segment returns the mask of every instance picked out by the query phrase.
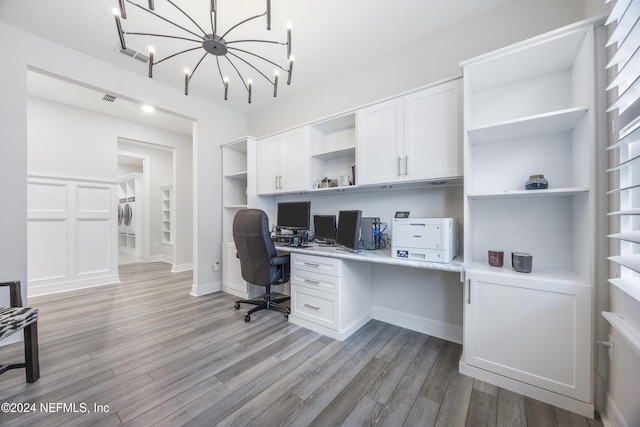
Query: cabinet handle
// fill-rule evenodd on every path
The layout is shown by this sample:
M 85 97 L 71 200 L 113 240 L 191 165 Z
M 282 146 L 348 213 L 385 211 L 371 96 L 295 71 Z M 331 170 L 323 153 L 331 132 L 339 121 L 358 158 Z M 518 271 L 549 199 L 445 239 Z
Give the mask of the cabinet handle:
M 318 281 L 305 278 L 304 281 L 304 282 L 318 285 L 319 284 L 321 283 Z
M 408 175 L 408 155 L 406 155 L 405 158 L 405 175 Z
M 321 307 L 315 306 L 313 306 L 308 304 L 304 304 L 304 306 L 315 310 L 319 310 L 320 308 Z
M 282 189 L 283 188 L 282 181 L 282 175 L 279 175 L 279 189 Z
M 306 262 L 304 262 L 304 265 L 316 267 L 319 267 L 320 265 L 316 263 Z
M 467 304 L 471 304 L 471 279 L 467 279 L 467 283 L 468 287 L 467 292 L 468 293 Z
M 397 172 L 398 176 L 401 176 L 401 157 L 399 156 L 398 155 Z
M 278 175 L 276 175 L 274 176 L 275 180 L 275 189 L 278 189 L 279 188 L 278 181 Z

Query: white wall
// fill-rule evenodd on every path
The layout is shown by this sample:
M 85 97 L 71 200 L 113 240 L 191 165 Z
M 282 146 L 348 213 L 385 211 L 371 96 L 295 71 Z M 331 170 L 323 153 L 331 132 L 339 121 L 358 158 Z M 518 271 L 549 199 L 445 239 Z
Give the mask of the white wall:
M 489 12 L 414 45 L 401 47 L 395 54 L 384 54 L 377 60 L 357 69 L 345 70 L 340 77 L 329 80 L 318 87 L 313 87 L 299 94 L 285 98 L 263 110 L 249 116 L 249 135 L 260 137 L 343 111 L 350 109 L 442 80 L 461 75 L 459 62 L 586 18 L 585 0 L 515 0 Z M 596 7 L 590 7 L 588 13 L 599 13 Z
M 194 265 L 194 290 L 204 285 L 221 285 L 221 272 L 213 272 L 213 261 L 221 258 L 220 159 L 219 145 L 246 133 L 246 117 L 195 96 L 185 96 L 181 91 L 167 87 L 142 75 L 134 74 L 0 22 L 0 47 L 6 59 L 0 69 L 0 91 L 2 98 L 0 105 L 0 126 L 2 133 L 0 148 L 0 176 L 4 182 L 13 182 L 17 185 L 3 185 L 0 194 L 3 200 L 12 201 L 3 208 L 0 224 L 0 235 L 12 245 L 2 245 L 0 252 L 0 268 L 2 280 L 20 280 L 26 284 L 27 278 L 26 187 L 27 163 L 27 102 L 26 79 L 28 68 L 42 71 L 121 96 L 142 101 L 156 107 L 175 112 L 195 120 L 194 135 L 193 169 L 176 178 L 192 180 L 194 187 Z M 8 295 L 3 295 L 0 304 L 8 302 Z M 113 156 L 113 171 L 117 162 Z M 189 230 L 178 230 L 180 235 Z M 26 297 L 26 285 L 23 290 Z
M 175 149 L 177 169 L 176 175 L 183 179 L 176 179 L 176 189 L 182 200 L 192 200 L 193 187 L 191 177 L 193 157 L 191 137 L 110 116 L 30 97 L 28 101 L 28 175 L 52 176 L 81 179 L 105 180 L 115 182 L 118 177 L 117 155 L 119 138 L 124 138 L 129 140 L 150 142 L 171 150 Z M 193 216 L 192 201 L 176 206 L 177 225 L 188 232 L 176 239 L 176 255 L 175 264 L 191 266 L 193 262 Z M 168 171 L 170 182 L 164 182 L 162 170 L 153 171 L 154 165 L 149 165 L 151 173 L 149 207 L 155 202 L 159 208 L 159 185 L 172 184 L 173 169 L 171 153 L 160 152 L 169 158 Z M 124 151 L 138 152 L 153 158 L 155 165 L 159 168 L 166 167 L 167 160 L 160 160 L 164 157 L 139 144 L 122 144 Z M 159 234 L 159 215 L 155 224 L 157 241 Z M 148 243 L 151 236 L 144 236 Z

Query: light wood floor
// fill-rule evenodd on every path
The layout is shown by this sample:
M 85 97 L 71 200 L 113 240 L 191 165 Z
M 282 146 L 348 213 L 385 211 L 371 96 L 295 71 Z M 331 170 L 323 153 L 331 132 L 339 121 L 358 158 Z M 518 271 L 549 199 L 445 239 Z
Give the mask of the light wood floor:
M 0 403 L 29 404 L 21 414 L 0 412 L 0 425 L 17 426 L 157 425 L 252 426 L 493 426 L 602 426 L 601 421 L 594 421 L 461 375 L 457 368 L 462 346 L 373 320 L 343 343 L 287 323 L 282 314 L 271 312 L 254 314 L 250 323 L 243 322 L 243 310 L 233 310 L 234 297 L 221 293 L 196 298 L 189 295 L 192 280 L 191 273 L 171 273 L 166 263 L 122 265 L 119 272 L 123 283 L 29 299 L 29 305 L 40 309 L 39 333 L 42 378 L 35 384 L 25 384 L 23 370 L 14 370 L 0 376 Z M 21 360 L 22 344 L 0 347 L 0 360 Z

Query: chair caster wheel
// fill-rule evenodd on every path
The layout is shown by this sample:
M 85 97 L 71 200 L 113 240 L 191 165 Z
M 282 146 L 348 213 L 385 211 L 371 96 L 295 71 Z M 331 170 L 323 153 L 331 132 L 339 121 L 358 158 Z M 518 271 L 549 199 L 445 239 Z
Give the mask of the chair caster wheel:
M 240 305 L 239 303 L 235 303 L 235 309 L 238 310 L 240 309 Z
M 287 319 L 289 319 L 289 315 L 287 314 L 284 315 L 285 319 L 289 320 Z
M 249 315 L 246 315 L 244 319 L 246 323 L 250 322 L 251 319 Z

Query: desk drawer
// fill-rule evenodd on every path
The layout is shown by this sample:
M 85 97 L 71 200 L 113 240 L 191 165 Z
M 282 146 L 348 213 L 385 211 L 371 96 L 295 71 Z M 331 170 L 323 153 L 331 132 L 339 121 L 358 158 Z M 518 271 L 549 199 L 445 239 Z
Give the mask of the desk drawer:
M 321 274 L 314 271 L 307 271 L 295 269 L 292 269 L 290 274 L 291 284 L 332 293 L 336 295 L 339 291 L 339 277 L 325 274 Z
M 313 272 L 335 276 L 340 276 L 341 260 L 333 258 L 303 254 L 293 253 L 291 256 L 291 269 Z
M 300 286 L 292 285 L 291 290 L 291 314 L 298 317 L 323 326 L 336 330 L 338 330 L 338 295 L 328 293 Z

